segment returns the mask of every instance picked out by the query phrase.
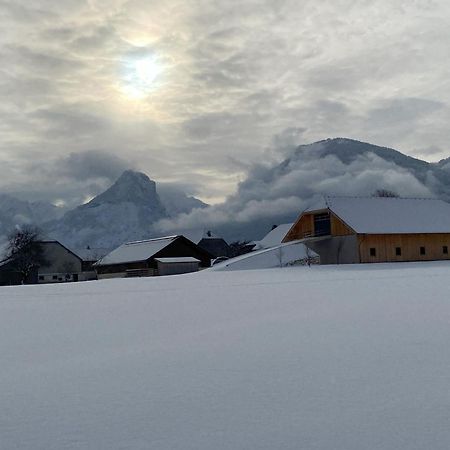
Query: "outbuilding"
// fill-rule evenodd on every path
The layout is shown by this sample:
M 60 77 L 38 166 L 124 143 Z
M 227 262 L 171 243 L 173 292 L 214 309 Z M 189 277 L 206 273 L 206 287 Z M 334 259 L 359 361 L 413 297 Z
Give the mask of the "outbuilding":
M 170 275 L 187 273 L 191 272 L 195 272 L 199 270 L 199 265 L 201 261 L 199 259 L 192 257 L 171 257 L 167 258 L 155 258 L 159 275 Z
M 299 217 L 287 234 L 283 242 L 302 240 L 305 244 L 319 255 L 321 264 L 360 263 L 415 261 L 450 260 L 449 250 L 450 246 L 450 205 L 442 200 L 430 199 L 379 197 L 326 197 L 324 207 L 305 211 Z
M 166 274 L 171 271 L 174 273 L 180 273 L 183 268 L 190 273 L 194 267 L 209 267 L 211 264 L 212 255 L 195 244 L 182 235 L 175 235 L 145 240 L 130 242 L 124 244 L 109 253 L 94 264 L 99 279 L 123 277 L 131 277 L 152 276 Z M 189 259 L 192 258 L 199 261 L 195 263 Z M 184 258 L 189 258 L 184 263 Z M 176 258 L 179 262 L 174 262 Z M 162 268 L 163 273 L 159 273 Z

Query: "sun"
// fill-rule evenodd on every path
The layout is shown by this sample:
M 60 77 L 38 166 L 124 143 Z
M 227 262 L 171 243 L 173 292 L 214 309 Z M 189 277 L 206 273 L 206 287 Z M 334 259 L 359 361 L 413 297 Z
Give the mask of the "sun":
M 158 62 L 156 58 L 151 56 L 142 58 L 130 60 L 125 63 L 125 73 L 124 71 L 122 90 L 126 96 L 135 99 L 140 99 L 144 98 L 152 91 L 158 87 L 158 78 L 162 71 L 162 67 Z

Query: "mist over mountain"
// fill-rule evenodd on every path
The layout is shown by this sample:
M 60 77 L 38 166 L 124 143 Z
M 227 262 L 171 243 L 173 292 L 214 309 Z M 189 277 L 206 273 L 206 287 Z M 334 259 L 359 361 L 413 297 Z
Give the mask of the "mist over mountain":
M 299 146 L 288 153 L 287 157 L 277 164 L 256 164 L 250 169 L 247 178 L 237 187 L 237 192 L 220 205 L 214 205 L 200 212 L 194 210 L 188 214 L 182 214 L 174 220 L 162 219 L 156 226 L 162 231 L 173 231 L 194 228 L 204 224 L 229 239 L 257 239 L 269 231 L 273 224 L 289 222 L 293 221 L 302 210 L 320 204 L 323 195 L 355 195 L 370 196 L 378 189 L 387 189 L 405 197 L 438 197 L 450 202 L 450 160 L 443 160 L 438 163 L 431 163 L 410 157 L 392 149 L 344 138 L 337 138 Z
M 0 194 L 0 236 L 6 236 L 10 233 L 18 226 L 27 225 L 29 224 L 40 225 L 50 220 L 59 218 L 63 214 L 63 210 L 47 202 L 32 202 L 20 200 L 10 195 L 4 194 Z
M 62 211 L 51 204 L 24 202 L 5 195 L 0 196 L 0 233 L 6 234 L 18 224 L 34 223 L 40 225 L 46 234 L 74 249 L 95 248 L 112 248 L 126 241 L 182 232 L 194 229 L 211 229 L 229 241 L 258 239 L 268 232 L 273 224 L 292 222 L 303 209 L 320 205 L 323 195 L 358 195 L 369 196 L 379 189 L 391 190 L 404 197 L 438 197 L 450 202 L 450 158 L 431 163 L 407 156 L 395 150 L 349 139 L 335 138 L 293 148 L 278 164 L 256 164 L 251 167 L 245 180 L 238 185 L 236 192 L 222 204 L 209 206 L 175 186 L 164 184 L 158 185 L 145 174 L 127 169 L 111 187 L 88 202 L 65 213 L 63 217 L 58 217 Z

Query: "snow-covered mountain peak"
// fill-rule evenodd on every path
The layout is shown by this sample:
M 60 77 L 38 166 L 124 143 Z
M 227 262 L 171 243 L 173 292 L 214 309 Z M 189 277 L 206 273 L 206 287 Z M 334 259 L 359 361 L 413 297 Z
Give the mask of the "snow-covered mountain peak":
M 156 191 L 156 183 L 143 173 L 130 170 L 125 170 L 122 174 L 111 187 L 101 194 L 97 196 L 87 204 L 90 206 L 97 206 L 101 204 L 108 203 L 116 204 L 126 202 L 137 204 L 153 205 L 158 209 L 165 210 L 161 203 L 159 197 Z

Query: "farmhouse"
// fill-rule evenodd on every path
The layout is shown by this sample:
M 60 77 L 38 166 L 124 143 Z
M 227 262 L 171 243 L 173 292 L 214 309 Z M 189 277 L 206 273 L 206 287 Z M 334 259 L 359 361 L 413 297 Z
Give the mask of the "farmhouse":
M 94 265 L 99 279 L 109 278 L 149 276 L 190 272 L 196 270 L 200 267 L 210 267 L 212 255 L 181 235 L 177 235 L 125 243 L 102 258 Z
M 53 283 L 83 281 L 96 279 L 96 273 L 81 257 L 66 247 L 58 241 L 50 239 L 43 239 L 36 242 L 42 250 L 42 263 L 32 268 L 26 280 L 23 281 L 27 284 L 46 283 Z M 7 285 L 20 284 L 22 278 L 14 261 L 6 260 L 0 264 L 0 285 Z
M 357 263 L 444 260 L 450 259 L 449 251 L 450 245 L 450 204 L 440 200 L 432 199 L 393 198 L 375 197 L 367 198 L 357 197 L 326 197 L 324 208 L 309 210 L 303 212 L 288 232 L 282 242 L 301 240 L 310 248 L 320 255 L 321 264 Z

